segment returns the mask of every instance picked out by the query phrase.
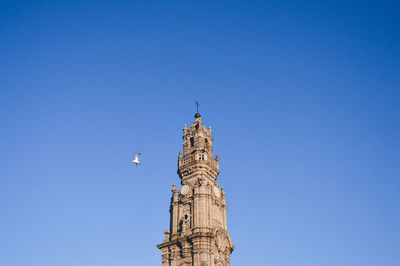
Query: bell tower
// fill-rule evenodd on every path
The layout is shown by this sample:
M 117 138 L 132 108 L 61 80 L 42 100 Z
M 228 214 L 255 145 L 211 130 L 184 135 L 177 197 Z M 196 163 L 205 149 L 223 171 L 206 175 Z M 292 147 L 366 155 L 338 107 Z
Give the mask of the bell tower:
M 207 128 L 203 125 L 200 114 L 196 112 L 194 123 L 189 128 L 185 125 L 183 129 L 183 154 L 179 151 L 178 162 L 178 173 L 181 180 L 181 186 L 179 190 L 173 184 L 170 208 L 170 227 L 165 232 L 164 242 L 156 246 L 162 251 L 162 266 L 179 266 L 183 265 L 200 266 L 230 266 L 230 255 L 234 249 L 227 227 L 225 193 L 216 180 L 219 173 L 219 156 L 213 158 L 212 133 L 211 127 Z

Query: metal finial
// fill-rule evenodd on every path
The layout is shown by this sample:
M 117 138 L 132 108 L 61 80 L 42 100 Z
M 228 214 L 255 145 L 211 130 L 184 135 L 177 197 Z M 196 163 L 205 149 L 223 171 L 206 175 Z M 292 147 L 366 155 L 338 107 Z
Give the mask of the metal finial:
M 195 113 L 199 113 L 198 109 L 199 110 L 200 103 L 199 105 L 199 103 L 197 99 L 194 103 L 196 104 L 196 110 L 197 112 Z

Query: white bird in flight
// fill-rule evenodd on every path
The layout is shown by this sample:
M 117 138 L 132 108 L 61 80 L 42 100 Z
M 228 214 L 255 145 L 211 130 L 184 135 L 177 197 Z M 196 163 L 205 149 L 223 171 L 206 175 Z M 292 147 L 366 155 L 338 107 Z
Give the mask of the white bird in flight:
M 139 159 L 139 155 L 140 157 L 141 153 L 138 153 L 135 157 L 135 158 L 132 162 L 136 164 L 137 165 L 139 165 L 140 164 Z

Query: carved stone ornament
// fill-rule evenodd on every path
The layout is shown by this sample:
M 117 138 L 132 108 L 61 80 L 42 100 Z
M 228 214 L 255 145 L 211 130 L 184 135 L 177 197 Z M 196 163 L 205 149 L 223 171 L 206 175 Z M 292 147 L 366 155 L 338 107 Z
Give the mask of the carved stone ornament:
M 214 234 L 217 248 L 218 248 L 218 251 L 224 254 L 228 255 L 233 251 L 234 247 L 232 243 L 231 239 L 228 233 L 222 228 L 219 228 L 214 230 Z
M 186 184 L 182 186 L 180 190 L 180 192 L 182 195 L 186 195 L 189 191 L 190 190 L 190 186 Z
M 214 195 L 219 198 L 221 196 L 220 189 L 219 191 L 218 187 L 214 186 L 213 189 Z
M 216 243 L 219 251 L 224 252 L 228 246 L 229 244 L 227 239 L 225 235 L 218 231 L 218 233 L 216 237 Z

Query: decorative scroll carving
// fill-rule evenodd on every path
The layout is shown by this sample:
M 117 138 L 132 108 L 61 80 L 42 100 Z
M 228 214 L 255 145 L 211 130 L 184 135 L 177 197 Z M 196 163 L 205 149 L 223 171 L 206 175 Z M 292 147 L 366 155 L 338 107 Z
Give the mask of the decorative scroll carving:
M 229 256 L 234 249 L 231 239 L 229 235 L 224 228 L 217 228 L 215 229 L 214 230 L 214 236 L 216 245 L 219 252 Z

